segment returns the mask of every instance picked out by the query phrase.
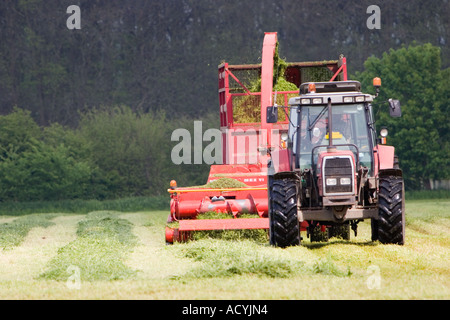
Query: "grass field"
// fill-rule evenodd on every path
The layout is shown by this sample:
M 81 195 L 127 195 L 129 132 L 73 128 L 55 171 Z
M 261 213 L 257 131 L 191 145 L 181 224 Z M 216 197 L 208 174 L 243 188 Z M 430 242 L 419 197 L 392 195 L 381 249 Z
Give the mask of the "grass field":
M 0 215 L 0 299 L 267 299 L 450 299 L 450 200 L 407 200 L 406 246 L 382 245 L 370 241 L 370 222 L 359 223 L 358 236 L 348 241 L 333 239 L 325 243 L 310 243 L 303 233 L 303 246 L 281 249 L 272 247 L 267 244 L 250 240 L 237 241 L 216 239 L 212 240 L 204 239 L 188 243 L 165 246 L 164 229 L 167 211 L 131 212 L 95 211 L 88 214 L 61 214 L 53 212 L 42 214 Z

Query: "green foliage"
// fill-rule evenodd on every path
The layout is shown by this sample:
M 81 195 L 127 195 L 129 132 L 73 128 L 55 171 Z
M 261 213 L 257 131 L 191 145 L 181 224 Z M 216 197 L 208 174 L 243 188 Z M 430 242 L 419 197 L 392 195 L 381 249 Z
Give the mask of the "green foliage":
M 446 199 L 450 199 L 450 190 L 417 190 L 415 191 L 407 191 L 406 194 L 405 198 L 408 200 L 429 200 Z
M 29 111 L 26 111 L 16 107 L 10 114 L 0 116 L 0 159 L 2 160 L 15 157 L 14 156 L 30 150 L 37 144 L 41 134 L 40 129 L 31 116 Z
M 62 144 L 57 144 L 45 139 L 43 133 L 31 117 L 29 112 L 17 109 L 13 113 L 0 117 L 0 148 L 4 151 L 0 163 L 0 200 L 11 200 L 21 201 L 38 200 L 53 200 L 82 197 L 84 196 L 90 181 L 91 169 L 88 162 L 78 159 L 75 154 L 76 151 Z M 47 133 L 53 129 L 49 128 Z
M 149 195 L 165 191 L 163 186 L 167 185 L 170 161 L 170 146 L 169 142 L 172 126 L 166 121 L 164 112 L 142 114 L 133 112 L 130 108 L 123 106 L 118 107 L 97 109 L 87 112 L 81 119 L 78 134 L 83 141 L 88 141 L 87 147 L 93 164 L 100 170 L 93 178 L 93 182 L 96 187 L 94 191 L 99 198 L 114 197 L 125 197 L 135 195 Z
M 171 148 L 176 144 L 169 141 L 172 131 L 177 128 L 185 128 L 193 134 L 194 117 L 175 120 L 166 117 L 167 112 L 143 112 L 141 108 L 133 109 L 125 105 L 90 109 L 78 115 L 80 120 L 77 127 L 68 127 L 55 123 L 41 128 L 32 116 L 32 112 L 16 107 L 10 114 L 0 116 L 0 201 L 7 202 L 53 201 L 67 199 L 107 199 L 140 196 L 166 196 L 167 182 L 175 178 L 180 186 L 203 185 L 210 169 L 208 165 L 174 165 L 170 158 Z M 399 99 L 402 103 L 403 116 L 399 118 L 389 118 L 387 104 L 374 104 L 377 126 L 387 126 L 390 132 L 388 143 L 394 145 L 403 171 L 408 191 L 429 187 L 429 179 L 450 179 L 450 124 L 448 120 L 450 95 L 447 85 L 450 80 L 450 68 L 442 69 L 440 48 L 427 44 L 423 45 L 413 45 L 384 53 L 382 58 L 370 57 L 365 64 L 365 70 L 355 76 L 362 82 L 364 91 L 374 92 L 371 83 L 373 77 L 378 76 L 382 78 L 383 84 L 378 101 L 385 101 L 389 98 Z M 274 88 L 279 91 L 297 90 L 281 76 L 285 61 L 276 57 L 275 70 L 280 70 Z M 218 115 L 212 112 L 201 116 L 204 131 L 210 128 L 218 128 Z M 29 46 L 38 47 L 43 45 L 38 35 L 30 30 L 28 34 Z M 252 119 L 259 121 L 259 108 L 253 108 L 252 114 L 247 114 L 246 108 L 240 108 L 245 121 Z M 52 74 L 63 75 L 59 67 L 46 65 Z M 254 97 L 245 97 L 241 106 L 254 106 L 255 101 L 244 101 Z M 46 86 L 53 87 L 52 83 L 43 76 L 39 78 Z M 257 80 L 250 85 L 251 90 L 258 90 Z M 279 117 L 283 117 L 285 113 L 280 109 Z M 236 107 L 236 116 L 241 115 Z M 46 95 L 52 95 L 50 88 Z M 59 77 L 51 76 L 52 81 Z
M 75 129 L 69 128 L 56 123 L 42 129 L 35 122 L 28 111 L 17 108 L 11 113 L 5 116 L 0 116 L 0 201 L 47 201 L 69 199 L 109 199 L 123 197 L 166 195 L 169 180 L 176 179 L 180 186 L 204 183 L 210 166 L 204 165 L 174 165 L 170 158 L 172 145 L 169 141 L 173 130 L 180 127 L 185 127 L 192 133 L 192 120 L 168 121 L 164 112 L 152 113 L 133 112 L 130 107 L 118 106 L 110 108 L 95 109 L 81 115 L 79 127 Z M 203 131 L 216 126 L 216 118 L 212 115 L 204 118 Z
M 6 197 L 10 197 L 19 201 L 25 200 L 26 201 L 38 199 L 51 200 L 58 200 L 83 196 L 84 191 L 89 183 L 90 173 L 90 168 L 86 163 L 80 162 L 76 162 L 68 153 L 67 148 L 62 146 L 54 147 L 41 143 L 31 151 L 23 153 L 18 160 L 14 162 L 8 161 L 3 163 L 2 170 L 2 182 L 6 182 L 1 192 L 6 192 Z
M 75 127 L 79 118 L 78 111 L 101 105 L 127 104 L 135 110 L 152 111 L 170 106 L 169 117 L 205 114 L 217 109 L 217 77 L 215 66 L 223 59 L 233 64 L 258 63 L 264 31 L 278 31 L 278 38 L 289 61 L 313 61 L 323 59 L 336 59 L 341 52 L 349 58 L 349 68 L 360 69 L 368 54 L 376 54 L 412 41 L 432 41 L 443 49 L 444 65 L 448 66 L 450 61 L 448 34 L 450 2 L 443 1 L 427 6 L 420 0 L 404 2 L 390 0 L 383 3 L 381 31 L 367 29 L 365 9 L 372 3 L 367 0 L 357 3 L 342 1 L 323 1 L 261 0 L 256 6 L 254 2 L 214 0 L 194 1 L 159 1 L 136 0 L 125 6 L 119 1 L 79 2 L 82 13 L 82 30 L 66 30 L 65 21 L 69 16 L 65 11 L 69 2 L 34 0 L 16 1 L 0 1 L 0 12 L 6 13 L 0 23 L 0 92 L 2 97 L 0 108 L 2 114 L 9 112 L 14 105 L 29 109 L 40 125 L 56 122 Z
M 149 113 L 137 112 L 126 106 L 94 108 L 81 115 L 78 128 L 74 129 L 56 123 L 41 129 L 33 119 L 30 112 L 16 107 L 10 114 L 0 116 L 0 201 L 47 201 L 67 199 L 106 199 L 135 196 L 165 195 L 168 180 L 176 179 L 179 186 L 201 185 L 206 179 L 209 167 L 205 165 L 174 165 L 170 158 L 170 151 L 173 146 L 169 141 L 172 131 L 176 128 L 185 128 L 193 132 L 193 119 L 168 120 L 164 112 Z M 408 190 L 427 188 L 429 179 L 448 179 L 450 175 L 450 156 L 448 111 L 449 91 L 445 85 L 450 81 L 450 69 L 441 70 L 440 49 L 428 44 L 422 46 L 414 45 L 385 53 L 382 58 L 370 57 L 365 64 L 365 71 L 356 75 L 361 82 L 365 91 L 373 90 L 371 83 L 372 77 L 381 76 L 383 83 L 378 101 L 385 101 L 390 97 L 401 100 L 403 113 L 402 118 L 389 118 L 387 104 L 374 104 L 378 127 L 387 126 L 391 132 L 387 142 L 395 146 Z M 203 130 L 217 127 L 217 116 L 212 113 L 203 117 Z M 279 77 L 275 86 L 277 90 L 291 90 L 282 86 L 288 82 Z
M 449 123 L 448 118 L 450 97 L 447 85 L 450 73 L 450 69 L 442 70 L 441 66 L 440 49 L 430 44 L 423 45 L 413 45 L 384 53 L 381 59 L 371 56 L 365 63 L 365 70 L 355 76 L 360 80 L 365 91 L 374 91 L 371 82 L 376 75 L 382 79 L 382 84 L 380 95 L 376 101 L 385 101 L 389 98 L 400 99 L 402 106 L 402 118 L 390 118 L 387 104 L 373 104 L 378 127 L 385 126 L 389 128 L 388 144 L 395 145 L 401 169 L 403 169 L 407 188 L 414 189 L 427 188 L 429 179 L 448 179 L 450 175 L 450 160 Z

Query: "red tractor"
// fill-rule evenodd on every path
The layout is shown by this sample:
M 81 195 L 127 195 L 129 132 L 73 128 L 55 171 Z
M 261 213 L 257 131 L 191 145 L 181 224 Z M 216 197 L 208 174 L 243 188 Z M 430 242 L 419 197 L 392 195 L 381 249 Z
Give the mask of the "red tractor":
M 312 241 L 319 241 L 332 236 L 340 236 L 349 240 L 350 227 L 356 232 L 358 223 L 365 219 L 371 219 L 373 241 L 377 240 L 385 244 L 405 244 L 405 229 L 404 184 L 393 147 L 384 145 L 388 131 L 384 127 L 380 132 L 381 138 L 377 138 L 372 110 L 372 102 L 375 96 L 361 92 L 361 84 L 356 81 L 339 81 L 337 82 L 317 82 L 303 83 L 300 87 L 300 96 L 289 99 L 289 132 L 281 138 L 286 141 L 287 148 L 272 151 L 268 171 L 268 188 L 270 231 L 270 243 L 276 246 L 283 247 L 301 244 L 300 223 L 306 221 L 308 225 L 308 234 Z M 389 99 L 391 117 L 401 116 L 400 103 L 396 100 Z M 267 122 L 277 122 L 277 106 L 267 107 Z M 378 91 L 381 80 L 375 77 L 374 84 Z
M 346 57 L 331 61 L 288 63 L 284 71 L 284 78 L 301 90 L 283 91 L 273 91 L 275 75 L 280 69 L 276 68 L 277 33 L 265 33 L 261 64 L 249 65 L 231 65 L 224 63 L 219 66 L 219 95 L 223 164 L 212 165 L 207 183 L 227 178 L 243 184 L 238 187 L 206 188 L 202 187 L 178 187 L 175 181 L 171 181 L 169 192 L 171 197 L 166 238 L 167 243 L 188 240 L 194 231 L 207 230 L 251 229 L 269 229 L 270 242 L 274 245 L 283 247 L 300 243 L 300 230 L 307 231 L 313 241 L 319 239 L 317 229 L 331 235 L 341 235 L 350 224 L 356 231 L 356 223 L 363 218 L 373 218 L 374 238 L 386 243 L 403 243 L 404 231 L 401 236 L 402 240 L 386 239 L 385 215 L 378 211 L 378 206 L 392 208 L 392 198 L 399 198 L 403 206 L 403 192 L 396 193 L 398 185 L 390 177 L 396 176 L 402 190 L 401 170 L 394 168 L 393 148 L 376 143 L 370 103 L 374 97 L 359 92 L 359 83 L 347 80 Z M 345 176 L 336 175 L 335 179 L 350 179 L 351 191 L 341 189 L 342 180 L 336 181 L 336 189 L 325 189 L 320 186 L 331 181 L 330 170 L 333 166 L 336 172 L 345 172 Z M 196 219 L 202 214 L 211 211 L 227 214 L 233 219 Z M 243 107 L 253 110 L 257 117 L 238 119 L 237 115 Z M 343 144 L 336 140 L 341 135 L 355 133 L 348 130 L 357 130 L 356 135 L 349 137 L 356 140 Z M 248 89 L 250 79 L 260 79 L 260 90 L 255 92 Z M 324 153 L 322 140 L 326 139 L 329 127 L 333 133 Z M 390 101 L 394 112 L 400 111 L 398 101 Z M 382 200 L 385 189 L 394 195 Z M 401 212 L 401 228 L 405 224 L 403 207 Z M 243 213 L 253 214 L 255 218 L 241 218 Z M 340 115 L 342 124 L 336 120 L 332 127 L 332 120 Z M 352 124 L 341 132 L 340 125 Z M 317 87 L 314 92 L 307 91 L 313 84 Z M 309 136 L 309 146 L 302 140 Z M 277 121 L 279 110 L 283 118 Z M 336 112 L 330 111 L 336 103 Z M 301 112 L 308 109 L 308 116 Z M 326 91 L 332 86 L 332 92 Z

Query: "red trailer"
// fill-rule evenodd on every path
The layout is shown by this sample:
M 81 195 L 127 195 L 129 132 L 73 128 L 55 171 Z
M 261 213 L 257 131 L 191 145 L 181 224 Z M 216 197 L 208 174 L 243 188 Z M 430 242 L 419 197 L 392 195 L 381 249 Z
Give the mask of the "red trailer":
M 289 123 L 287 107 L 285 117 L 275 124 L 267 123 L 267 106 L 278 105 L 287 106 L 289 98 L 299 95 L 299 90 L 274 92 L 273 88 L 274 70 L 274 55 L 277 48 L 277 32 L 265 33 L 262 51 L 262 63 L 249 65 L 231 65 L 223 62 L 218 68 L 218 84 L 220 115 L 220 129 L 222 133 L 223 164 L 211 166 L 207 183 L 223 178 L 230 178 L 242 182 L 246 187 L 212 189 L 193 187 L 178 187 L 173 179 L 170 185 L 170 212 L 166 229 L 166 242 L 171 243 L 188 239 L 191 232 L 202 230 L 269 229 L 267 177 L 268 161 L 277 161 L 281 164 L 288 162 L 281 159 L 271 159 L 268 154 L 287 147 L 281 137 L 288 132 Z M 341 56 L 339 60 L 329 61 L 288 63 L 283 78 L 299 87 L 303 82 L 316 81 L 330 81 L 347 80 L 346 58 Z M 254 121 L 244 123 L 236 117 L 237 109 L 245 104 L 246 108 L 250 106 L 258 116 Z M 198 215 L 210 211 L 230 214 L 234 219 L 196 219 Z M 249 81 L 261 78 L 261 92 L 252 92 L 247 88 Z M 239 218 L 242 213 L 253 214 L 256 218 Z M 309 225 L 305 222 L 300 225 L 303 230 Z

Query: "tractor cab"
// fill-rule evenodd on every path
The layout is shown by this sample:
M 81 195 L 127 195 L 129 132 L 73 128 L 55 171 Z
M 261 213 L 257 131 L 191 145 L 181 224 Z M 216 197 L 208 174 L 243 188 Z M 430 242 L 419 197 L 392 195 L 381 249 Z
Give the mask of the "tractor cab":
M 367 167 L 370 175 L 373 171 L 373 149 L 376 143 L 375 138 L 375 133 L 372 126 L 367 124 L 373 123 L 372 116 L 372 109 L 370 103 L 373 99 L 371 95 L 360 93 L 360 83 L 356 81 L 343 81 L 335 83 L 308 83 L 302 84 L 299 97 L 291 98 L 289 102 L 291 108 L 290 125 L 288 135 L 288 142 L 291 147 L 293 158 L 293 170 L 301 170 L 308 169 L 317 170 L 318 159 L 320 154 L 327 151 L 331 146 L 338 151 L 351 151 L 356 167 L 362 166 Z
M 269 167 L 269 199 L 273 199 L 270 203 L 269 214 L 272 228 L 270 232 L 272 245 L 283 246 L 300 244 L 299 227 L 293 221 L 308 222 L 308 234 L 312 241 L 317 241 L 316 229 L 328 229 L 328 234 L 334 234 L 343 228 L 346 239 L 349 239 L 349 226 L 356 232 L 358 222 L 370 218 L 372 222 L 372 240 L 379 240 L 383 243 L 404 243 L 404 213 L 402 172 L 395 163 L 395 149 L 391 146 L 384 146 L 387 131 L 383 129 L 379 132 L 382 138 L 377 140 L 371 104 L 377 94 L 382 81 L 376 77 L 373 82 L 377 92 L 375 96 L 361 92 L 361 84 L 357 81 L 317 82 L 303 83 L 300 87 L 300 95 L 289 99 L 290 112 L 288 133 L 286 137 L 288 149 L 272 152 L 272 159 L 280 159 L 279 163 L 272 161 Z M 397 117 L 401 115 L 400 104 L 397 100 L 389 99 L 390 111 L 391 116 Z M 276 121 L 277 106 L 267 108 L 267 122 Z

